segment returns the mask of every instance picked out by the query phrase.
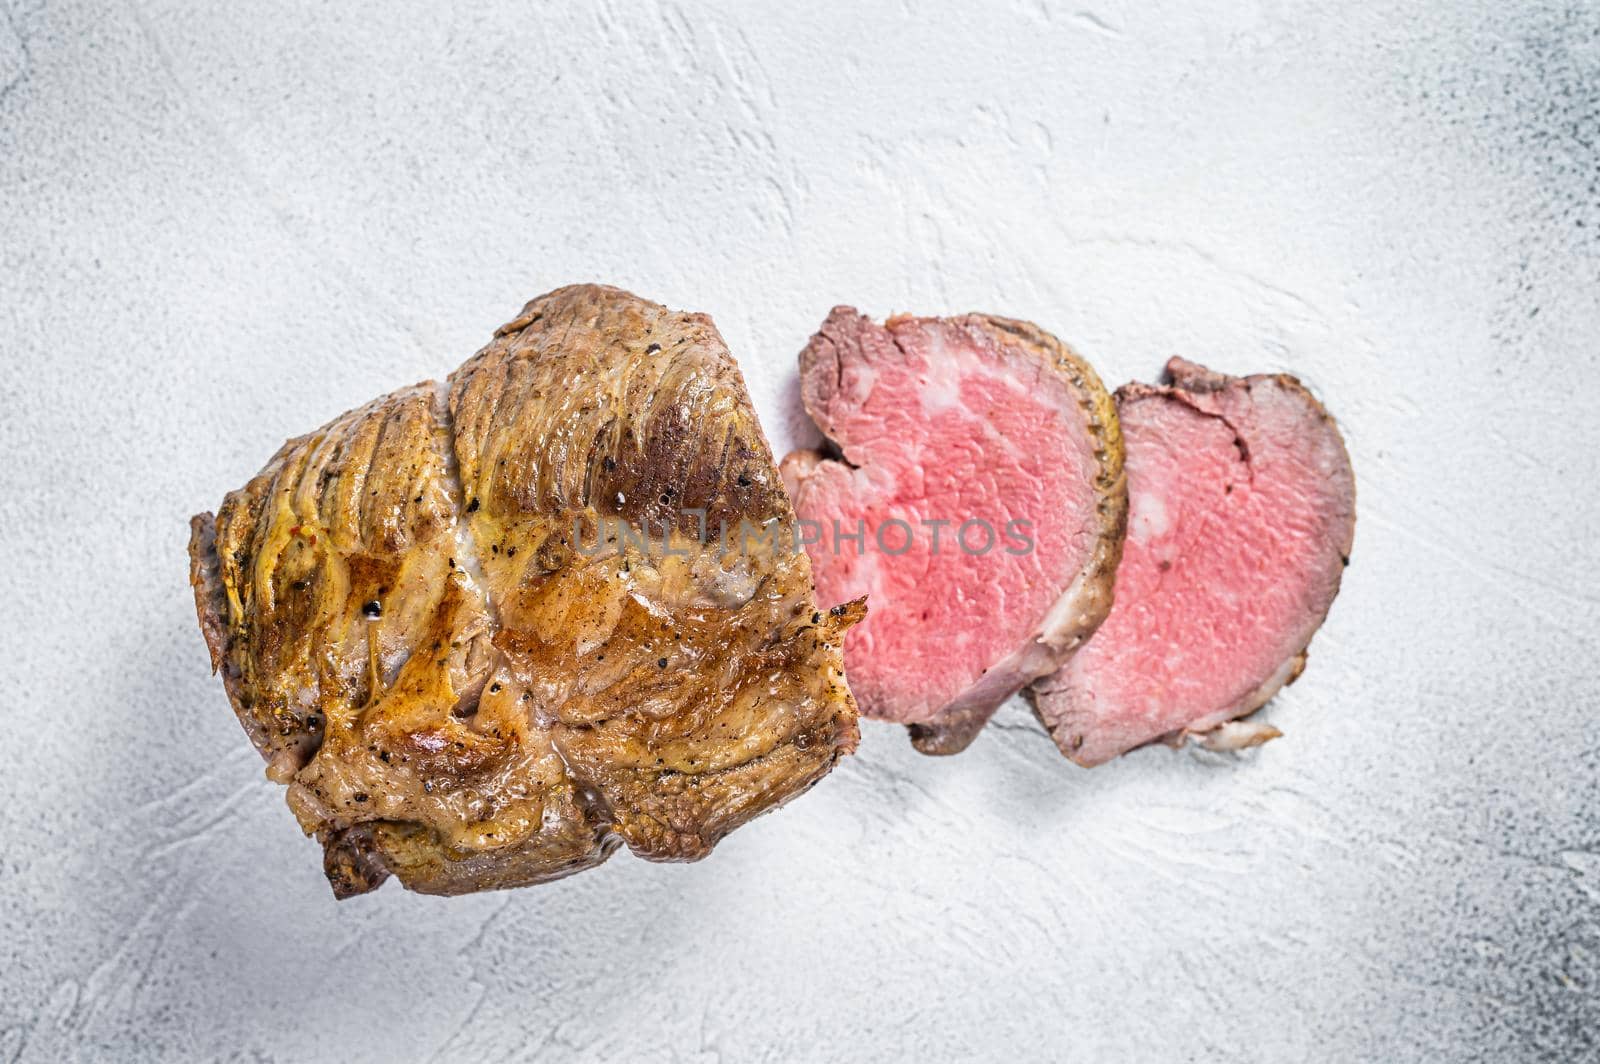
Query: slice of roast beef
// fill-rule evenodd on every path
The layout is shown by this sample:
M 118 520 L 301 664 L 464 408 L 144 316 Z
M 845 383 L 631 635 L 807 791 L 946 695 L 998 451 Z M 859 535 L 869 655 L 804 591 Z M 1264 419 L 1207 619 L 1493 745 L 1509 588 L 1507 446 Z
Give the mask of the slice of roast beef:
M 788 536 L 755 537 L 730 550 L 701 529 L 792 524 L 792 512 L 737 367 L 708 317 L 677 313 L 613 288 L 580 285 L 541 296 L 443 384 L 403 388 L 285 445 L 254 480 L 193 522 L 191 573 L 202 630 L 236 712 L 305 830 L 322 840 L 328 877 L 340 896 L 375 888 L 391 872 L 414 891 L 448 894 L 542 882 L 601 862 L 621 842 L 649 860 L 699 859 L 727 832 L 808 788 L 857 742 L 856 712 L 842 672 L 842 638 L 861 606 L 819 611 L 812 599 L 810 563 Z
M 846 637 L 846 658 L 852 687 L 865 714 L 913 726 L 913 742 L 925 753 L 951 753 L 963 749 L 1004 698 L 1060 665 L 1106 616 L 1127 511 L 1120 437 L 1112 402 L 1091 368 L 1051 335 L 1028 323 L 975 314 L 945 319 L 901 316 L 878 325 L 849 307 L 833 310 L 799 358 L 804 407 L 837 449 L 832 456 L 805 450 L 788 455 L 782 467 L 809 544 L 819 601 L 830 604 L 868 596 L 871 614 Z
M 1348 456 L 1334 420 L 1297 380 L 1287 375 L 1227 377 L 1177 358 L 1167 364 L 1169 387 L 1131 384 L 1118 392 L 1130 497 L 1128 535 L 1115 583 L 1115 607 L 1098 632 L 1061 670 L 1035 684 L 1031 692 L 1038 715 L 1068 758 L 1092 766 L 1152 740 L 1200 736 L 1211 746 L 1231 748 L 1267 740 L 1279 733 L 1264 723 L 1239 722 L 1298 676 L 1306 661 L 1306 648 L 1335 597 L 1353 543 L 1355 486 Z

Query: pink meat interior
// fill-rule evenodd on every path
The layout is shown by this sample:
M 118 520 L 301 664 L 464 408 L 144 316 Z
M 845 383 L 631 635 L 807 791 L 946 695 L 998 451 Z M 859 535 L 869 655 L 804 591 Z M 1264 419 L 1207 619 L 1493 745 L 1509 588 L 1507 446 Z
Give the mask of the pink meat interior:
M 1239 388 L 1228 420 L 1159 393 L 1123 402 L 1120 407 L 1130 494 L 1129 525 L 1111 615 L 1050 684 L 1071 690 L 1073 726 L 1085 739 L 1076 759 L 1091 765 L 1179 728 L 1205 728 L 1232 717 L 1231 710 L 1281 670 L 1315 632 L 1336 590 L 1340 561 L 1336 544 L 1350 514 L 1337 457 L 1342 451 L 1303 397 L 1268 381 L 1252 386 L 1253 404 Z
M 805 383 L 811 412 L 841 449 L 847 462 L 825 461 L 801 481 L 795 499 L 799 516 L 824 525 L 823 542 L 810 546 L 819 602 L 834 603 L 868 595 L 869 616 L 846 637 L 846 668 L 859 703 L 868 714 L 908 723 L 926 720 L 1030 640 L 1092 551 L 1092 479 L 1097 468 L 1084 417 L 1065 384 L 1031 355 L 1005 345 L 978 319 L 892 319 L 886 327 L 837 310 L 813 343 L 814 362 Z M 860 520 L 868 532 L 865 552 L 833 532 L 854 532 Z M 898 552 L 907 540 L 896 519 L 915 531 L 903 553 L 885 553 L 877 538 Z M 935 549 L 933 528 L 924 522 L 943 522 Z

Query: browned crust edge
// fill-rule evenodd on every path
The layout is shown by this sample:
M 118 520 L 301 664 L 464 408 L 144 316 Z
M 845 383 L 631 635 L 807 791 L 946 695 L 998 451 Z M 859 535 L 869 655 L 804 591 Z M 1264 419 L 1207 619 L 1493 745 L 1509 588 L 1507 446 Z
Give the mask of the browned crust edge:
M 271 744 L 264 725 L 246 709 L 241 675 L 231 658 L 232 638 L 227 619 L 226 593 L 220 574 L 220 559 L 217 552 L 215 515 L 208 511 L 193 516 L 190 521 L 189 560 L 189 578 L 194 597 L 197 618 L 209 655 L 213 674 L 221 673 L 225 693 L 234 713 L 253 745 L 263 757 L 269 757 Z

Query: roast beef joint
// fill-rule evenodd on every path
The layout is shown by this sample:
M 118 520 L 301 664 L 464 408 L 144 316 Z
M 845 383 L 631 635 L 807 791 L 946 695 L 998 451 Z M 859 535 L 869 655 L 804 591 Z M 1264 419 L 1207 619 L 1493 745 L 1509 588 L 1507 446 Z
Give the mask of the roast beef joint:
M 323 843 L 327 876 L 339 897 L 371 890 L 392 873 L 412 890 L 448 894 L 542 882 L 601 863 L 620 843 L 649 860 L 697 860 L 728 832 L 806 790 L 857 744 L 856 709 L 842 670 L 842 637 L 864 612 L 859 603 L 817 608 L 808 557 L 786 536 L 766 536 L 729 551 L 704 540 L 700 525 L 791 526 L 793 515 L 737 367 L 708 317 L 671 311 L 617 289 L 577 285 L 539 297 L 446 381 L 402 388 L 284 445 L 254 480 L 193 521 L 191 573 L 202 630 L 233 706 L 303 828 Z M 618 525 L 654 535 L 616 535 Z

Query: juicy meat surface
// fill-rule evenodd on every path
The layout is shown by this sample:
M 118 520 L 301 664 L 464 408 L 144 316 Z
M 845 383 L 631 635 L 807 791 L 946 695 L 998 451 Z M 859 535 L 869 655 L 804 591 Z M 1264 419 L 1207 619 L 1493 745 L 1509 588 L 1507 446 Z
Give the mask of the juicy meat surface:
M 913 725 L 913 742 L 927 754 L 960 751 L 1005 698 L 1062 663 L 1105 617 L 1127 511 L 1120 437 L 1113 405 L 1091 368 L 1053 337 L 1029 323 L 973 314 L 949 319 L 896 317 L 880 325 L 842 306 L 833 310 L 799 358 L 804 407 L 837 448 L 835 457 L 807 450 L 790 454 L 781 466 L 809 541 L 819 600 L 827 604 L 868 596 L 872 614 L 845 639 L 851 685 L 865 714 Z
M 808 559 L 787 536 L 758 537 L 726 550 L 713 537 L 720 526 L 791 524 L 794 518 L 736 365 L 708 317 L 677 313 L 611 287 L 571 286 L 538 298 L 445 382 L 400 389 L 285 445 L 254 480 L 193 522 L 190 563 L 201 627 L 234 708 L 304 829 L 324 843 L 326 874 L 340 897 L 372 889 L 392 872 L 411 890 L 448 894 L 537 883 L 600 863 L 621 842 L 650 860 L 696 860 L 729 831 L 813 785 L 857 742 L 856 711 L 842 672 L 842 637 L 862 607 L 816 610 Z
M 1166 367 L 1171 386 L 1129 385 L 1118 392 L 1130 496 L 1127 538 L 1116 580 L 1114 609 L 1094 637 L 1060 671 L 1034 685 L 1035 708 L 1064 754 L 1083 765 L 1096 765 L 1151 740 L 1204 734 L 1216 746 L 1237 747 L 1277 736 L 1267 724 L 1229 723 L 1256 710 L 1304 667 L 1307 646 L 1335 597 L 1353 543 L 1355 486 L 1348 456 L 1334 421 L 1298 381 L 1285 375 L 1231 378 L 1176 358 Z

